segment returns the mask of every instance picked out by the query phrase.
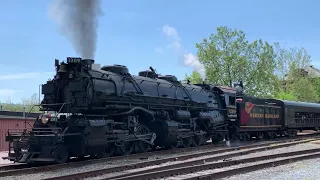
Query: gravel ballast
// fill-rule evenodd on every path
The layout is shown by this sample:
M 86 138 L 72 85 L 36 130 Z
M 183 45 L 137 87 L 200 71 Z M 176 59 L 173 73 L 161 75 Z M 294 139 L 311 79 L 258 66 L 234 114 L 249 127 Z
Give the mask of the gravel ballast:
M 295 151 L 299 151 L 311 149 L 320 147 L 320 145 L 311 143 L 306 143 L 308 144 L 299 144 L 291 147 L 287 147 L 265 151 L 248 154 L 249 155 L 238 156 L 234 158 L 231 158 L 232 160 L 249 158 L 251 157 L 255 157 L 267 155 L 283 153 Z M 204 156 L 202 157 L 189 159 L 185 161 L 168 162 L 159 165 L 136 169 L 126 171 L 118 172 L 110 174 L 106 174 L 102 176 L 92 178 L 88 178 L 85 180 L 97 180 L 103 178 L 109 178 L 122 174 L 144 170 L 149 169 L 165 166 L 179 163 L 186 162 L 198 159 L 205 158 L 213 157 L 231 153 L 233 152 L 227 152 L 229 153 L 224 153 L 218 154 L 211 156 Z M 283 158 L 279 158 L 275 159 L 247 164 L 241 164 L 237 166 L 233 166 L 224 168 L 216 169 L 208 171 L 204 171 L 196 173 L 179 176 L 165 178 L 168 179 L 174 179 L 172 180 L 178 179 L 200 175 L 204 175 L 207 173 L 217 172 L 225 170 L 227 170 L 239 167 L 245 167 L 245 166 L 257 164 L 263 162 L 268 162 L 276 160 L 285 159 Z M 220 161 L 214 161 L 216 162 L 220 162 L 223 160 L 218 160 Z M 244 150 L 239 150 L 242 151 L 246 151 Z M 206 162 L 209 163 L 213 163 L 211 162 Z
M 15 176 L 2 177 L 1 180 L 6 180 L 27 179 L 40 179 L 54 177 L 59 176 L 63 176 L 78 173 L 89 171 L 114 167 L 124 165 L 131 164 L 153 160 L 164 158 L 173 157 L 180 155 L 195 154 L 193 153 L 206 152 L 213 148 L 205 147 L 199 147 L 201 148 L 186 151 L 171 153 L 172 154 L 158 152 L 155 154 L 151 155 L 141 156 L 142 157 L 146 157 L 141 159 L 140 160 L 140 156 L 138 157 L 130 157 L 122 158 L 117 160 L 113 159 L 108 160 L 104 162 L 98 162 L 94 164 L 89 164 L 81 166 L 65 168 L 64 169 L 60 169 L 49 171 L 35 173 L 31 174 L 27 174 Z M 216 148 L 219 149 L 223 147 L 221 147 Z
M 224 180 L 237 180 L 241 179 L 245 180 L 250 179 L 259 179 L 257 180 L 266 179 L 272 179 L 276 180 L 281 179 L 292 179 L 290 178 L 297 179 L 320 179 L 320 175 L 310 175 L 315 173 L 317 168 L 320 168 L 320 162 L 311 163 L 316 160 L 306 160 L 300 162 L 310 162 L 305 166 L 304 163 L 300 163 L 299 162 L 292 164 L 275 167 L 268 169 L 252 172 L 240 175 L 236 175 L 228 178 L 224 178 Z M 308 143 L 306 144 L 301 144 L 290 147 L 283 148 L 266 151 L 253 153 L 248 155 L 238 156 L 234 158 L 230 158 L 233 160 L 242 159 L 253 157 L 257 157 L 266 155 L 277 154 L 295 151 L 299 151 L 316 148 L 319 148 L 319 144 Z M 219 172 L 227 170 L 259 164 L 268 162 L 272 162 L 276 160 L 286 159 L 286 157 L 282 158 L 279 158 L 268 160 L 250 163 L 241 164 L 233 166 L 222 168 L 210 170 L 195 172 L 195 173 L 176 176 L 164 178 L 167 180 L 175 180 L 193 177 L 198 176 L 202 176 L 207 174 Z M 291 167 L 298 166 L 299 168 L 299 163 L 300 167 L 299 172 Z M 294 175 L 296 174 L 301 174 L 298 176 Z M 161 178 L 157 180 L 165 180 Z M 288 171 L 289 168 L 292 171 Z M 282 172 L 280 173 L 276 173 L 274 172 Z M 297 155 L 293 157 L 298 157 Z
M 19 176 L 2 177 L 1 179 L 5 180 L 20 179 L 40 179 L 66 175 L 95 170 L 114 167 L 129 164 L 140 162 L 153 160 L 161 158 L 171 157 L 184 154 L 189 154 L 208 151 L 208 149 L 204 150 L 198 150 L 173 154 L 159 154 L 151 156 L 147 159 L 143 160 L 136 158 L 129 158 L 131 157 L 106 162 L 102 162 L 94 164 L 88 165 L 84 165 L 80 167 L 72 167 L 50 171 L 45 172 L 41 172 L 34 174 L 27 174 Z M 265 152 L 258 152 L 247 155 L 241 156 L 236 157 L 238 158 L 244 158 L 253 157 L 271 154 L 288 152 L 293 151 L 298 151 L 320 147 L 320 145 L 311 143 L 305 143 L 303 144 L 299 144 L 294 146 L 264 151 Z M 120 172 L 108 174 L 98 177 L 98 178 L 107 177 L 118 175 L 124 173 L 133 172 L 139 170 L 152 168 L 156 167 L 165 166 L 171 164 L 180 163 L 184 161 L 177 161 L 175 162 L 170 162 L 162 164 L 155 166 L 138 169 L 131 170 Z M 223 154 L 228 154 L 233 152 L 229 152 L 227 153 L 216 154 L 209 157 L 219 156 Z M 185 161 L 191 161 L 192 159 L 189 159 Z M 88 178 L 89 179 L 97 179 L 97 178 Z M 244 150 L 238 150 L 241 151 L 246 151 Z M 193 158 L 198 159 L 200 158 Z M 205 157 L 200 157 L 203 158 Z M 231 158 L 234 159 L 236 158 Z
M 232 176 L 230 177 L 224 178 L 221 180 L 246 180 L 250 179 L 255 180 L 286 180 L 291 179 L 312 180 L 319 180 L 320 178 L 320 173 L 318 173 L 320 169 L 320 158 L 315 158 L 317 159 L 306 160 L 286 165 L 283 165 L 275 167 L 271 167 L 267 169 L 260 170 L 244 174 Z

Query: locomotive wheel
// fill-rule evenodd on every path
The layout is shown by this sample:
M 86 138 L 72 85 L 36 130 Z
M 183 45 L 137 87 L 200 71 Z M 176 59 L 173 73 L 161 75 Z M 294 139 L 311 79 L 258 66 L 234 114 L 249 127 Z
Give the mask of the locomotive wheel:
M 205 143 L 205 140 L 203 135 L 198 135 L 194 136 L 194 143 L 196 146 L 200 146 Z
M 124 142 L 124 144 L 120 146 L 117 147 L 117 154 L 120 155 L 128 155 L 132 153 L 134 149 L 135 145 L 134 147 L 134 142 L 130 141 L 126 142 Z
M 212 143 L 213 144 L 215 144 L 224 140 L 224 136 L 220 135 L 222 134 L 219 134 L 215 135 L 211 137 Z
M 101 152 L 98 153 L 93 156 L 93 158 L 97 159 L 104 158 L 105 157 L 105 153 Z
M 115 143 L 108 143 L 108 145 L 105 150 L 105 157 L 109 157 L 113 155 L 116 149 L 115 145 L 113 144 Z
M 136 148 L 136 152 L 139 153 L 143 153 L 148 151 L 151 145 L 150 144 L 140 140 L 139 140 L 135 142 Z M 147 127 L 143 125 L 141 125 L 137 128 L 136 135 L 144 135 L 151 134 L 150 129 Z
M 257 134 L 257 138 L 260 139 L 264 139 L 265 137 L 263 132 L 258 132 Z
M 80 156 L 76 158 L 81 161 L 87 160 L 86 159 L 86 157 L 84 156 Z
M 193 138 L 194 137 L 188 137 L 181 139 L 181 142 L 180 147 L 185 148 L 192 146 L 193 143 L 194 145 Z
M 55 160 L 55 162 L 59 164 L 66 163 L 69 159 L 69 154 L 66 147 L 63 145 L 57 145 L 54 150 L 53 152 L 53 156 Z
M 266 135 L 268 139 L 275 139 L 273 138 L 277 135 L 276 134 L 275 132 L 267 132 Z
M 241 133 L 239 136 L 239 140 L 242 141 L 246 141 L 250 139 L 250 135 L 246 133 Z
M 294 130 L 290 130 L 292 131 L 288 131 L 288 135 L 289 137 L 293 137 L 296 136 L 298 131 Z
M 100 147 L 98 148 L 97 146 L 96 150 L 98 150 L 93 154 L 90 155 L 91 158 L 98 159 L 106 157 L 105 156 L 105 151 L 104 147 Z

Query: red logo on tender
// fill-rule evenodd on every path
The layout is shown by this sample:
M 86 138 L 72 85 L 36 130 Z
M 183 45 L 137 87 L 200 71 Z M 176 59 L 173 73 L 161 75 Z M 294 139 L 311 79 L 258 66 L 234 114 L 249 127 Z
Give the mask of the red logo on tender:
M 252 109 L 253 109 L 254 106 L 255 105 L 250 102 L 246 102 L 245 107 L 245 111 L 249 114 Z

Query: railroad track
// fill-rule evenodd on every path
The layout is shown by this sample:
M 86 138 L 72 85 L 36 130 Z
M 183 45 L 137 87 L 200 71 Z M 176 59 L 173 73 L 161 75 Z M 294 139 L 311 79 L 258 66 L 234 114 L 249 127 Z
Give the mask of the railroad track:
M 182 167 L 167 167 L 160 169 L 152 169 L 148 172 L 144 172 L 141 174 L 142 172 L 130 173 L 134 175 L 125 175 L 113 178 L 101 178 L 100 180 L 104 179 L 123 180 L 136 180 L 151 179 L 162 178 L 177 175 L 181 175 L 177 177 L 177 179 L 192 180 L 202 180 L 217 179 L 239 174 L 253 171 L 265 168 L 291 163 L 294 161 L 316 158 L 320 158 L 320 148 L 315 148 L 313 149 L 276 154 L 262 156 L 243 159 L 226 161 L 209 163 L 205 163 L 194 165 L 189 163 Z M 241 164 L 244 165 L 248 163 L 258 162 L 260 161 L 266 161 L 268 162 L 263 162 L 252 165 L 233 168 L 231 166 L 236 166 Z M 220 170 L 220 168 L 227 168 L 231 168 L 226 170 Z M 195 173 L 201 171 L 200 175 L 195 175 Z
M 209 173 L 205 175 L 196 176 L 187 178 L 182 178 L 185 180 L 198 180 L 215 179 L 227 177 L 238 174 L 250 172 L 267 168 L 291 163 L 295 161 L 307 160 L 308 159 L 319 158 L 320 156 L 320 151 L 319 153 L 320 148 L 316 148 L 314 149 L 307 150 L 301 151 L 297 151 L 288 153 L 284 153 L 253 158 L 231 162 L 232 163 L 245 164 L 246 163 L 268 160 L 279 158 L 283 158 L 284 159 L 274 160 L 270 162 L 264 162 L 253 165 L 251 165 L 244 167 L 235 168 L 228 170 L 217 172 Z M 219 166 L 214 165 L 216 164 L 212 164 L 211 168 L 210 165 L 201 167 L 202 170 L 206 169 L 219 168 Z M 229 165 L 225 164 L 224 166 L 228 166 Z M 190 168 L 189 171 L 190 173 Z
M 101 162 L 109 160 L 119 160 L 129 158 L 140 158 L 144 159 L 146 157 L 159 154 L 176 154 L 185 152 L 189 152 L 195 150 L 202 150 L 214 148 L 216 149 L 219 148 L 224 148 L 225 146 L 225 142 L 221 142 L 216 144 L 206 143 L 206 144 L 199 147 L 191 147 L 180 149 L 182 148 L 178 148 L 166 150 L 161 149 L 153 151 L 143 153 L 126 155 L 124 156 L 119 156 L 103 158 L 99 159 L 87 158 L 80 160 L 75 159 L 68 163 L 63 164 L 51 165 L 42 165 L 44 171 L 47 168 L 51 170 L 59 168 L 58 169 L 70 166 L 74 166 L 80 163 L 83 164 L 81 165 L 88 164 L 87 165 Z M 24 169 L 35 167 L 39 167 L 41 165 L 35 165 L 37 166 L 26 164 L 17 163 L 13 164 L 0 166 L 0 174 L 5 171 L 9 171 L 13 170 Z M 265 142 L 257 140 L 252 140 L 254 141 L 241 142 L 240 144 L 234 145 L 236 146 L 249 144 L 256 143 L 265 143 Z M 301 138 L 301 136 L 310 136 L 311 135 L 316 136 L 313 134 L 309 134 L 307 135 L 303 135 L 297 136 L 297 138 Z M 275 139 L 272 141 L 279 141 L 279 139 Z
M 88 165 L 101 162 L 118 160 L 130 158 L 136 158 L 147 159 L 148 156 L 157 155 L 164 154 L 162 155 L 169 154 L 177 154 L 186 152 L 191 152 L 194 150 L 203 150 L 215 148 L 215 149 L 224 148 L 226 143 L 212 144 L 206 143 L 208 144 L 198 147 L 192 147 L 180 149 L 176 148 L 176 149 L 163 150 L 159 150 L 148 152 L 143 153 L 120 156 L 110 157 L 98 159 L 87 158 L 83 160 L 76 160 L 76 159 L 68 163 L 51 165 L 35 165 L 37 166 L 26 164 L 20 164 L 20 163 L 8 165 L 0 166 L 0 177 L 3 175 L 7 176 L 13 174 L 14 172 L 14 175 L 18 174 L 31 173 L 40 171 L 44 171 L 57 169 L 61 169 L 67 167 L 71 167 L 79 165 L 79 164 L 84 165 Z
M 117 157 L 110 157 L 99 159 L 86 158 L 82 160 L 73 159 L 71 162 L 63 164 L 55 165 L 43 165 L 41 166 L 43 171 L 46 171 L 46 169 L 59 169 L 70 166 L 75 166 L 79 163 L 83 164 L 82 165 L 86 164 L 87 165 L 101 162 L 109 160 L 117 160 L 125 158 L 137 158 L 141 157 L 142 158 L 146 156 L 156 155 L 160 153 L 167 154 L 186 152 L 189 152 L 195 149 L 199 149 L 203 150 L 211 148 L 220 148 L 225 147 L 225 143 L 223 142 L 224 143 L 212 144 L 208 143 L 205 145 L 198 147 L 192 147 L 180 149 L 161 150 L 157 150 L 155 151 L 129 155 Z M 27 169 L 25 172 L 21 171 L 23 173 L 28 173 L 33 171 L 29 168 L 35 167 L 39 167 L 41 165 L 36 165 L 21 164 L 17 163 L 17 164 L 6 165 L 0 166 L 0 174 L 5 171 L 10 171 L 15 170 L 17 174 L 21 174 L 17 170 L 22 169 Z M 279 137 L 272 140 L 273 141 L 280 141 L 294 139 L 308 138 L 312 137 L 316 137 L 320 135 L 320 133 L 312 133 L 310 134 L 304 134 L 293 137 Z M 266 143 L 260 140 L 252 140 L 254 141 L 250 141 L 242 142 L 236 146 L 247 144 L 258 143 Z M 40 170 L 39 168 L 34 171 L 36 172 Z
M 56 177 L 46 178 L 43 180 L 60 180 L 83 179 L 93 177 L 102 177 L 99 179 L 115 179 L 119 180 L 128 179 L 150 179 L 172 175 L 173 172 L 178 172 L 173 169 L 180 169 L 192 167 L 197 166 L 200 170 L 204 163 L 211 162 L 221 160 L 225 160 L 232 157 L 244 155 L 257 152 L 286 147 L 292 146 L 303 143 L 314 141 L 314 139 L 309 139 L 307 140 L 299 140 L 292 142 L 281 143 L 277 142 L 277 144 L 271 143 L 263 145 L 254 145 L 244 146 L 236 148 L 227 148 L 223 149 L 204 152 L 173 157 L 142 162 L 107 168 L 79 173 Z M 210 158 L 203 156 L 209 156 L 215 154 L 221 154 Z M 157 166 L 165 163 L 169 165 L 157 167 Z M 128 170 L 137 170 L 132 172 L 128 172 Z M 319 149 L 313 151 L 319 151 L 320 147 Z M 227 154 L 223 154 L 221 153 L 229 153 Z M 120 174 L 116 172 L 121 172 Z
M 292 143 L 299 143 L 308 142 L 312 140 L 303 140 L 308 137 L 310 138 L 314 137 L 315 139 L 319 138 L 319 133 L 312 134 L 299 136 L 288 139 L 281 138 L 280 140 L 273 142 L 262 142 L 260 141 L 256 144 L 237 147 L 225 148 L 221 148 L 221 147 L 225 145 L 220 144 L 220 149 L 217 145 L 206 145 L 201 147 L 193 148 L 175 149 L 150 152 L 140 154 L 136 154 L 127 156 L 115 157 L 100 159 L 89 160 L 81 162 L 76 162 L 64 164 L 54 165 L 50 165 L 38 167 L 28 167 L 28 165 L 23 164 L 19 165 L 15 165 L 6 167 L 0 167 L 0 177 L 11 176 L 15 176 L 25 174 L 29 174 L 49 171 L 61 169 L 69 167 L 74 167 L 86 165 L 115 160 L 120 160 L 128 158 L 138 158 L 147 159 L 146 156 L 156 155 L 157 153 L 162 155 L 169 154 L 174 154 L 176 153 L 181 154 L 181 152 L 191 152 L 194 150 L 200 150 L 211 149 L 211 151 L 204 152 L 204 153 L 179 156 L 152 161 L 142 162 L 137 163 L 134 165 L 129 165 L 116 167 L 112 169 L 105 170 L 102 174 L 136 168 L 143 167 L 154 164 L 166 162 L 175 161 L 177 157 L 180 160 L 207 155 L 229 152 L 237 150 L 253 148 L 260 147 L 266 147 L 277 143 L 281 143 L 291 141 L 296 141 Z M 92 174 L 88 176 L 102 175 L 98 171 L 94 172 L 88 173 L 75 175 L 69 176 L 71 179 L 76 176 L 81 177 L 86 177 L 90 174 Z M 19 170 L 19 167 L 24 168 Z M 213 146 L 215 148 L 212 150 Z M 67 176 L 63 178 L 68 178 Z

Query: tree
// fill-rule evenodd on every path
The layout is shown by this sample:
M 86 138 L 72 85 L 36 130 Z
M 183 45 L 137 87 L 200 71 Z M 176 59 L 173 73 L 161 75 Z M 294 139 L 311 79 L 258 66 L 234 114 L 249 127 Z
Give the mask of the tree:
M 233 29 L 232 29 L 225 26 L 217 28 L 217 33 L 209 35 L 209 39 L 203 39 L 202 43 L 195 44 L 198 50 L 197 54 L 200 62 L 206 67 L 206 77 L 208 82 L 210 83 L 227 86 L 232 86 L 233 82 L 238 82 L 242 80 L 245 86 L 246 91 L 248 94 L 262 97 L 267 96 L 271 96 L 274 90 L 273 86 L 276 82 L 274 80 L 274 74 L 276 63 L 274 58 L 275 54 L 273 48 L 273 46 L 261 40 L 259 40 L 249 43 L 246 39 L 245 33 L 239 30 Z
M 246 83 L 246 87 L 247 93 L 260 97 L 270 97 L 276 89 L 274 88 L 278 81 L 274 81 L 278 78 L 273 74 L 276 70 L 276 65 L 277 63 L 275 59 L 275 54 L 273 48 L 273 46 L 261 40 L 256 40 L 248 45 L 247 62 L 248 65 L 247 70 L 247 75 L 243 77 Z
M 186 73 L 185 78 L 185 80 L 189 80 L 190 82 L 190 83 L 194 84 L 198 84 L 202 83 L 203 79 L 202 81 L 201 75 L 197 72 L 195 71 L 194 70 L 190 76 L 189 77 Z
M 310 81 L 308 77 L 305 77 L 301 78 L 291 85 L 291 87 L 293 91 L 294 96 L 296 97 L 298 101 L 314 102 L 318 102 L 319 96 L 318 97 L 317 91 L 314 85 L 315 84 L 310 83 Z
M 37 94 L 33 94 L 30 98 L 26 99 L 22 99 L 22 102 L 17 104 L 13 103 L 9 98 L 6 102 L 7 103 L 0 103 L 0 106 L 1 104 L 3 110 L 13 111 L 17 111 L 22 112 L 24 108 L 23 108 L 25 105 L 25 109 L 26 113 L 33 112 L 39 112 L 39 107 L 34 105 L 38 104 L 38 101 Z
M 277 74 L 279 78 L 278 90 L 275 94 L 276 97 L 282 96 L 281 97 L 288 100 L 292 100 L 291 95 L 292 95 L 296 98 L 293 100 L 301 101 L 316 102 L 319 100 L 319 96 L 320 88 L 319 90 L 320 81 L 315 78 L 313 72 L 306 72 L 305 70 L 310 66 L 311 62 L 311 57 L 308 53 L 305 48 L 292 48 L 288 49 L 282 48 L 279 44 L 275 44 L 277 51 L 277 60 L 279 67 Z M 284 93 L 287 96 L 283 96 Z
M 285 92 L 281 91 L 277 93 L 276 92 L 275 97 L 276 99 L 285 100 L 297 101 L 297 99 L 293 93 L 294 92 Z
M 200 43 L 195 46 L 199 49 L 197 54 L 200 62 L 205 66 L 206 70 L 206 77 L 209 82 L 221 85 L 232 85 L 232 81 L 236 79 L 242 73 L 239 73 L 240 69 L 239 65 L 246 66 L 246 59 L 242 57 L 244 57 L 245 48 L 247 47 L 247 42 L 245 39 L 245 34 L 241 31 L 231 29 L 224 26 L 217 28 L 217 34 L 212 34 L 209 36 L 209 40 L 205 39 Z
M 29 112 L 29 111 L 34 112 L 39 112 L 39 107 L 37 106 L 33 106 L 39 104 L 39 101 L 36 93 L 34 94 L 29 98 L 27 99 L 22 99 L 22 104 L 26 107 L 26 111 Z
M 314 79 L 314 83 L 316 92 L 320 100 L 320 78 L 318 77 Z

